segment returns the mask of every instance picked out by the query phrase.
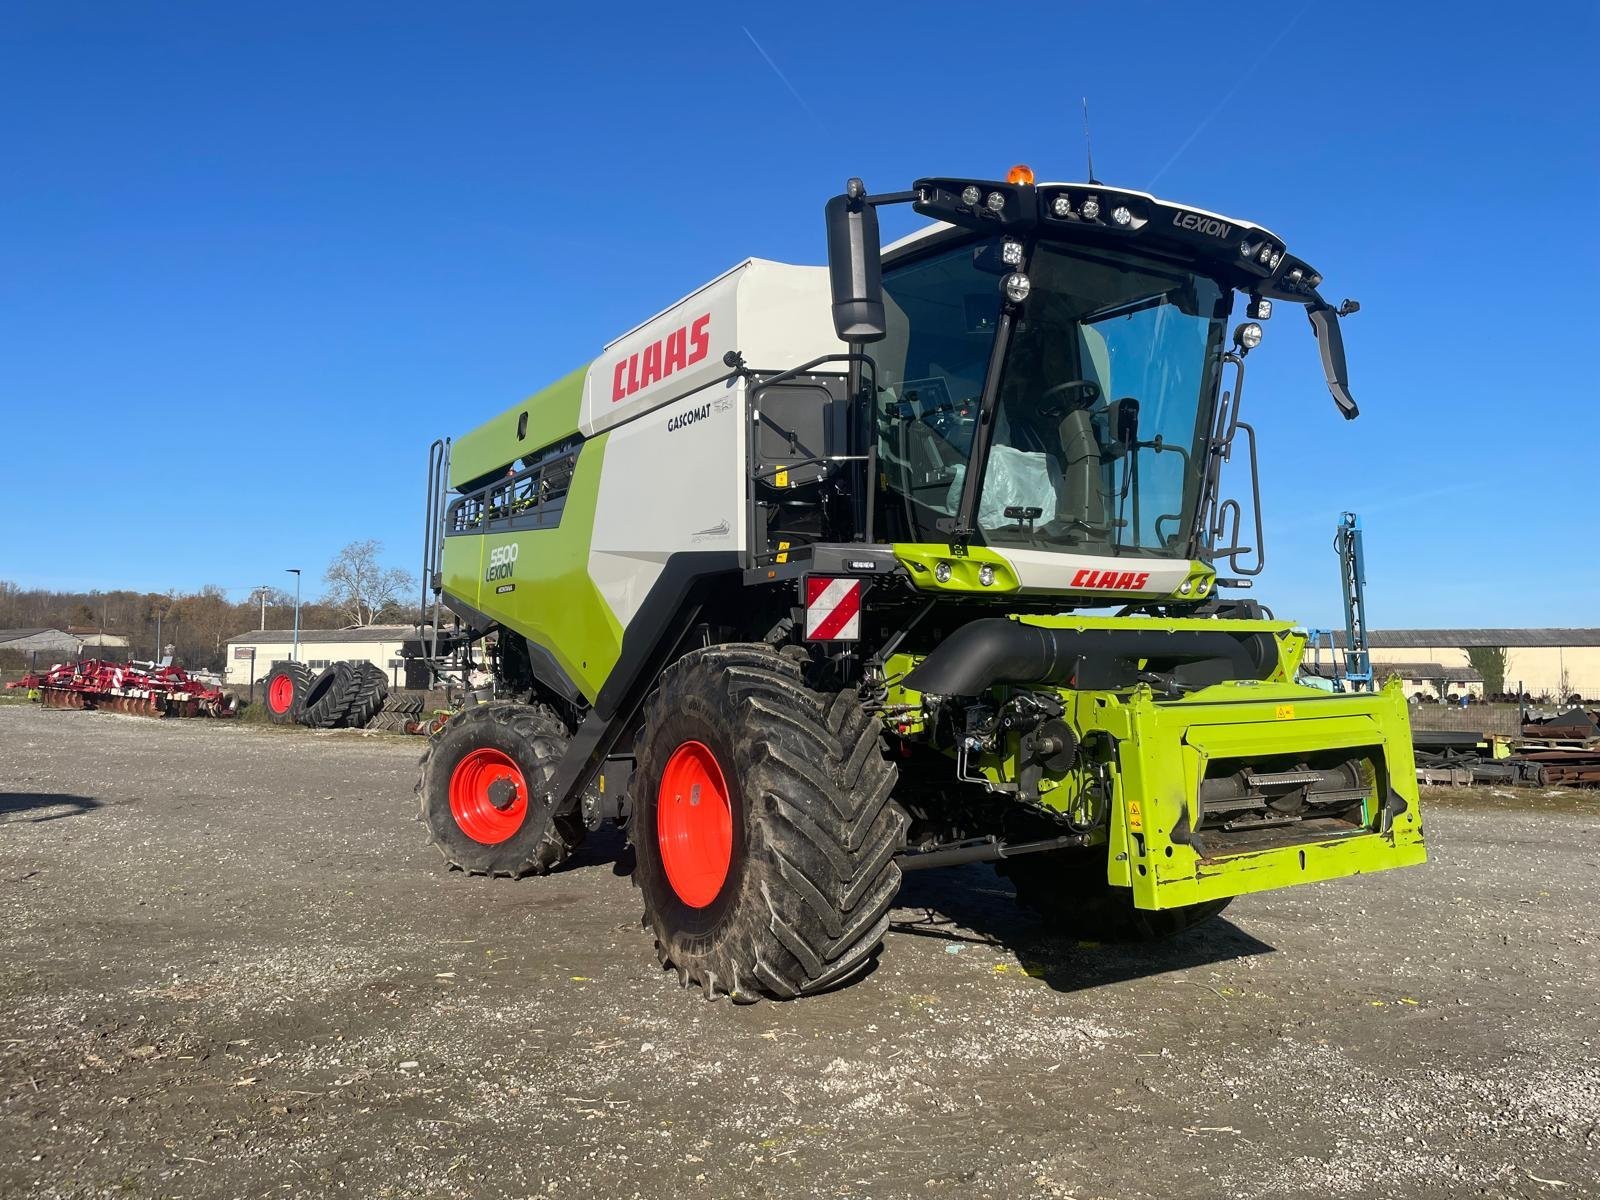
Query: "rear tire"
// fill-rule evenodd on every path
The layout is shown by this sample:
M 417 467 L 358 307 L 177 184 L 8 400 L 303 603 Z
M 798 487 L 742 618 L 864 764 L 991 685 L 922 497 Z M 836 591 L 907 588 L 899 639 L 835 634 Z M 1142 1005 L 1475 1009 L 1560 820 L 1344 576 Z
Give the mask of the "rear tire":
M 421 773 L 417 787 L 421 819 L 450 867 L 474 875 L 517 877 L 546 874 L 564 861 L 583 840 L 585 830 L 578 812 L 558 814 L 541 840 L 532 843 L 529 795 L 546 784 L 566 750 L 567 734 L 559 719 L 546 708 L 509 702 L 476 705 L 455 715 L 430 742 L 420 761 Z
M 343 713 L 338 722 L 341 726 L 356 729 L 366 728 L 372 720 L 382 709 L 388 690 L 387 678 L 381 669 L 371 662 L 363 661 L 349 664 L 353 669 L 353 679 L 346 692 Z
M 307 691 L 300 722 L 312 728 L 335 728 L 343 715 L 346 696 L 356 675 L 348 662 L 334 662 L 315 677 Z
M 313 675 L 307 667 L 297 662 L 280 662 L 273 666 L 263 683 L 264 708 L 270 722 L 281 725 L 296 724 L 302 720 L 305 698 L 313 681 Z
M 997 862 L 995 871 L 1015 884 L 1018 903 L 1035 911 L 1052 932 L 1081 940 L 1109 942 L 1152 941 L 1172 937 L 1217 915 L 1229 905 L 1231 897 L 1173 909 L 1143 910 L 1134 907 L 1131 888 L 1112 886 L 1106 880 L 1106 850 L 1102 847 L 1086 850 L 1049 851 Z
M 661 964 L 678 972 L 681 983 L 742 1000 L 795 997 L 840 985 L 869 968 L 880 947 L 901 877 L 894 855 L 902 846 L 907 817 L 890 798 L 897 773 L 881 754 L 879 728 L 853 694 L 821 695 L 805 688 L 796 665 L 761 645 L 729 645 L 696 651 L 666 669 L 648 702 L 631 783 L 630 837 L 638 861 L 632 877 L 643 893 L 646 927 L 653 931 Z

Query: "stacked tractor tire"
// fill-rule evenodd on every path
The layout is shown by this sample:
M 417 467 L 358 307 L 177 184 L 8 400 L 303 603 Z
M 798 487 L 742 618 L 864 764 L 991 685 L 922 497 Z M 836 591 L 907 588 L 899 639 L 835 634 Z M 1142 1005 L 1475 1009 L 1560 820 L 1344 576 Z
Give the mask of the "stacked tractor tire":
M 320 729 L 350 728 L 410 732 L 409 727 L 421 720 L 424 705 L 421 697 L 390 696 L 386 674 L 371 662 L 335 662 L 318 672 L 299 662 L 276 663 L 264 681 L 264 705 L 269 720 L 276 724 L 297 724 Z

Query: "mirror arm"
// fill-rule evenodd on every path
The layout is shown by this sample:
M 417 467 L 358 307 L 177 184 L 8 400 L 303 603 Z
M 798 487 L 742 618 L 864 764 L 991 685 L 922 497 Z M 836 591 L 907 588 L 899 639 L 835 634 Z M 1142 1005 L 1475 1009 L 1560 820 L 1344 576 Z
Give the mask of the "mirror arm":
M 1327 386 L 1342 416 L 1347 420 L 1354 420 L 1359 414 L 1359 409 L 1350 391 L 1340 320 L 1341 313 L 1349 303 L 1336 310 L 1315 291 L 1307 303 L 1307 315 L 1317 340 Z

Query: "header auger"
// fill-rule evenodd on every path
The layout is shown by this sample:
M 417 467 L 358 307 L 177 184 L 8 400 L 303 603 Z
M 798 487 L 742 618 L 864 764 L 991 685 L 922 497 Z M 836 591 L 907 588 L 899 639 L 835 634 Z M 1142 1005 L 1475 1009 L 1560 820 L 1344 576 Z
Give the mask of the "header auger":
M 1405 699 L 1398 693 L 1329 695 L 1294 683 L 1305 636 L 1252 601 L 1219 594 L 1247 586 L 1264 562 L 1254 432 L 1240 416 L 1245 364 L 1276 304 L 1305 308 L 1336 405 L 1354 417 L 1337 309 L 1320 298 L 1321 276 L 1264 227 L 1102 184 L 1037 184 L 1020 168 L 1007 182 L 929 178 L 900 193 L 872 197 L 858 179 L 826 205 L 827 268 L 746 260 L 607 346 L 595 361 L 431 455 L 425 578 L 457 617 L 469 668 L 493 679 L 434 739 L 419 783 L 422 817 L 451 867 L 512 877 L 552 870 L 590 827 L 622 821 L 638 854 L 635 876 L 663 964 L 709 995 L 795 997 L 852 979 L 877 951 L 903 869 L 992 860 L 1054 926 L 1088 937 L 1169 934 L 1214 914 L 1239 894 L 1424 861 Z M 936 223 L 881 252 L 875 208 L 905 202 Z

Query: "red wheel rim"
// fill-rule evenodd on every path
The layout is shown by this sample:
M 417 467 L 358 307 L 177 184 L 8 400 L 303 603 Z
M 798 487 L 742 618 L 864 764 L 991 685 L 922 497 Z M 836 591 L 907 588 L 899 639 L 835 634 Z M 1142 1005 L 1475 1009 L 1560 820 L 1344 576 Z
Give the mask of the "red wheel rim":
M 522 772 L 510 756 L 493 748 L 479 748 L 468 753 L 457 763 L 449 783 L 449 801 L 452 814 L 460 829 L 473 840 L 486 845 L 498 844 L 512 837 L 522 826 L 527 810 L 527 788 Z
M 268 693 L 268 705 L 274 713 L 281 714 L 289 710 L 294 698 L 294 682 L 288 675 L 280 675 L 271 682 Z
M 702 908 L 710 904 L 721 891 L 731 864 L 733 836 L 732 810 L 725 779 L 714 754 L 699 741 L 686 741 L 674 751 L 663 770 L 655 807 L 658 841 L 668 881 L 679 898 L 689 907 Z

